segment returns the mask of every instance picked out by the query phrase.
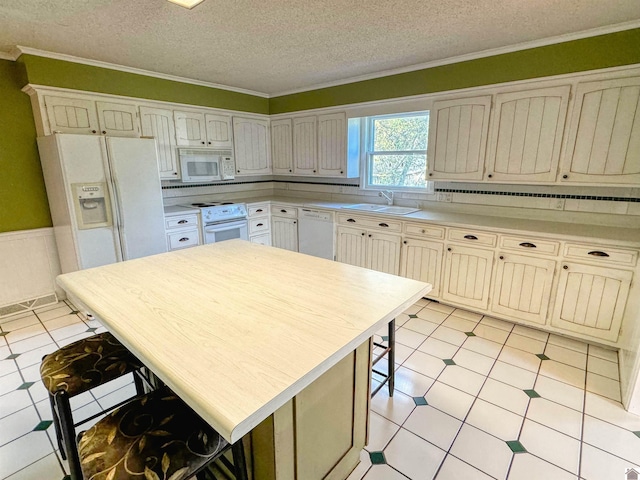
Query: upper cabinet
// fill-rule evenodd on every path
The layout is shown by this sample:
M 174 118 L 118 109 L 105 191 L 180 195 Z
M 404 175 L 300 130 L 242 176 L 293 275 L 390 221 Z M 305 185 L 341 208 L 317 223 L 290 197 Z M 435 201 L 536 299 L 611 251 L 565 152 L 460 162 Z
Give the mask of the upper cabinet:
M 254 118 L 233 117 L 233 139 L 235 152 L 236 172 L 237 175 L 252 175 L 271 174 L 271 169 L 269 158 L 269 144 L 268 121 Z
M 214 148 L 225 149 L 231 150 L 233 147 L 232 120 L 230 116 L 226 115 L 205 114 L 205 119 L 207 142 L 207 146 Z
M 630 77 L 578 84 L 561 173 L 561 181 L 566 182 L 621 184 L 640 184 L 640 77 Z
M 202 147 L 206 146 L 206 134 L 204 114 L 198 113 L 178 111 L 174 111 L 174 116 L 176 136 L 176 144 L 180 146 Z
M 292 131 L 292 119 L 281 119 L 271 121 L 271 155 L 273 170 L 273 174 L 289 174 L 293 173 Z
M 155 137 L 158 150 L 158 159 L 160 179 L 178 179 L 178 173 L 176 143 L 176 133 L 173 118 L 173 112 L 169 110 L 146 107 L 140 107 L 141 124 L 143 136 Z
M 138 114 L 138 110 L 136 105 L 106 102 L 96 102 L 97 111 L 101 134 L 110 136 L 131 137 L 140 137 Z
M 294 167 L 294 173 L 302 175 L 315 175 L 317 172 L 317 120 L 316 116 L 309 116 L 305 117 L 293 118 L 293 145 Z
M 491 181 L 526 182 L 555 182 L 570 91 L 570 85 L 556 87 L 497 94 L 492 115 L 487 163 L 487 171 L 485 178 Z
M 322 176 L 343 176 L 345 172 L 345 166 L 347 155 L 347 134 L 346 115 L 342 113 L 333 114 L 319 115 L 317 123 L 318 123 L 318 174 Z
M 44 103 L 51 133 L 59 132 L 64 133 L 91 134 L 99 134 L 99 125 L 96 110 L 95 102 L 89 100 L 77 99 L 65 97 L 45 96 Z
M 485 153 L 491 103 L 491 95 L 477 97 L 454 99 L 434 102 L 430 115 L 428 154 L 428 175 L 430 180 L 479 180 L 483 179 Z

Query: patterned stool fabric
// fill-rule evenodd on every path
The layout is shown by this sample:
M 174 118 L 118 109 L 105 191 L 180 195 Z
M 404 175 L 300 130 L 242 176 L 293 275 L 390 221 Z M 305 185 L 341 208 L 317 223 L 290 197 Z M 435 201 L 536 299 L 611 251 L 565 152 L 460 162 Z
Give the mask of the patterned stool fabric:
M 82 435 L 78 447 L 82 472 L 86 480 L 164 479 L 179 480 L 185 479 L 195 474 L 230 446 L 227 442 L 169 389 L 165 387 L 138 398 L 113 411 Z
M 44 357 L 40 369 L 41 378 L 45 386 L 52 395 L 59 391 L 66 391 L 70 398 L 130 372 L 140 369 L 142 365 L 136 357 L 132 354 L 109 332 L 105 332 L 80 340 L 58 350 Z

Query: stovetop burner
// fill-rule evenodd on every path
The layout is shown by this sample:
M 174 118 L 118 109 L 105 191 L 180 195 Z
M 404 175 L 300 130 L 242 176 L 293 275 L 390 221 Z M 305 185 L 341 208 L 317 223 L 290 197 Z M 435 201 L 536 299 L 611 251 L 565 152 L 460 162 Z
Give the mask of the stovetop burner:
M 211 207 L 215 206 L 224 205 L 230 205 L 235 203 L 233 202 L 195 202 L 197 203 L 192 203 L 188 206 L 199 208 Z

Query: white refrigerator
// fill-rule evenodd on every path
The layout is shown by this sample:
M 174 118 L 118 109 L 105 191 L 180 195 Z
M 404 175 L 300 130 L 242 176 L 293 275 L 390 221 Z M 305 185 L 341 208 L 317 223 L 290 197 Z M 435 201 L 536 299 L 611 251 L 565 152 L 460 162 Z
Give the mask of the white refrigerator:
M 67 134 L 57 134 L 37 138 L 62 272 L 64 273 L 160 253 L 167 251 L 164 221 L 164 214 L 155 140 L 151 138 L 130 138 Z

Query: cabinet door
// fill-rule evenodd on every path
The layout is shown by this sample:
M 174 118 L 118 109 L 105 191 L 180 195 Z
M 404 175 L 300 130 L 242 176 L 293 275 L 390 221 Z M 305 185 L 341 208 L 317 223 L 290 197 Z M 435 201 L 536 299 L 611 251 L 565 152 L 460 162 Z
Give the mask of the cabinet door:
M 347 138 L 346 117 L 345 113 L 318 115 L 318 174 L 322 176 L 344 176 L 345 172 L 347 152 Z
M 141 120 L 142 136 L 155 137 L 158 150 L 158 158 L 160 177 L 162 179 L 179 179 L 177 165 L 175 135 L 175 129 L 173 119 L 173 112 L 169 110 L 144 107 L 140 107 L 140 114 Z
M 566 330 L 615 342 L 618 336 L 633 274 L 629 271 L 617 270 L 607 267 L 594 266 L 571 263 L 564 263 L 560 272 L 555 306 L 550 325 Z
M 483 178 L 485 152 L 488 130 L 491 96 L 448 100 L 434 102 L 433 107 L 430 112 L 429 140 L 428 145 L 428 169 L 430 179 L 469 180 L 478 180 Z
M 366 267 L 366 232 L 360 229 L 338 226 L 337 231 L 336 260 L 340 262 L 362 267 Z
M 570 85 L 557 87 L 497 94 L 493 113 L 487 165 L 487 179 L 496 181 L 537 182 L 555 182 L 570 91 Z
M 366 265 L 370 269 L 392 274 L 399 275 L 400 264 L 401 237 L 397 235 L 384 234 L 373 232 L 367 233 L 367 245 L 366 254 L 367 258 Z
M 206 146 L 206 132 L 204 115 L 200 113 L 196 113 L 175 111 L 174 115 L 176 134 L 176 143 L 180 146 L 184 146 L 201 147 Z
M 44 101 L 51 133 L 58 132 L 65 133 L 88 134 L 99 134 L 99 125 L 94 101 L 51 96 L 45 96 Z
M 96 102 L 97 111 L 101 133 L 109 136 L 136 137 L 140 137 L 137 109 L 137 105 L 132 105 L 103 102 Z
M 289 174 L 293 173 L 292 126 L 292 122 L 290 118 L 271 121 L 271 155 L 274 174 Z
M 292 218 L 274 216 L 272 219 L 272 246 L 298 252 L 297 220 Z
M 439 297 L 440 291 L 442 264 L 444 246 L 443 243 L 406 238 L 403 242 L 400 275 L 409 278 L 425 282 L 431 284 L 433 288 L 429 293 L 429 297 Z
M 562 169 L 562 181 L 569 182 L 628 184 L 640 184 L 640 77 L 628 78 L 578 84 Z
M 315 115 L 310 117 L 293 118 L 293 143 L 294 171 L 296 174 L 307 175 L 315 175 L 317 172 L 317 127 Z
M 548 310 L 555 267 L 555 261 L 549 259 L 530 257 L 514 254 L 504 253 L 498 258 L 491 307 L 491 311 L 511 317 L 537 323 L 541 325 L 545 325 Z
M 207 140 L 207 146 L 214 148 L 227 149 L 231 150 L 233 148 L 232 129 L 232 122 L 230 116 L 223 115 L 205 114 L 205 120 Z
M 238 117 L 233 117 L 233 136 L 235 150 L 236 174 L 243 175 L 270 174 L 271 170 L 269 163 L 268 121 L 262 120 Z
M 488 306 L 488 299 L 494 253 L 491 251 L 453 245 L 448 247 L 445 256 L 444 277 L 442 291 L 442 300 L 448 300 L 472 307 L 486 310 Z

